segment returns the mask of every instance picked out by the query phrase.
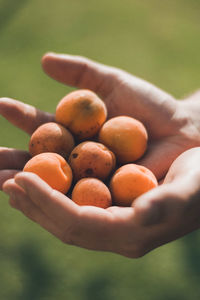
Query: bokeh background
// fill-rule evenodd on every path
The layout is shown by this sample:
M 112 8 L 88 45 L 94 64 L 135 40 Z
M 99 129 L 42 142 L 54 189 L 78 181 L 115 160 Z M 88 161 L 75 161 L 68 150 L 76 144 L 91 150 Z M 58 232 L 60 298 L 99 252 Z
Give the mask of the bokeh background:
M 153 83 L 180 99 L 188 95 L 200 86 L 200 0 L 194 0 L 122 0 L 103 0 L 99 1 L 89 0 L 61 0 L 57 1 L 47 0 L 0 0 L 0 97 L 7 96 L 29 103 L 47 111 L 54 112 L 57 103 L 71 88 L 55 82 L 44 74 L 40 65 L 41 56 L 48 51 L 82 55 L 106 64 L 124 69 Z M 7 197 L 0 191 L 0 299 L 5 300 L 59 299 L 94 300 L 147 300 L 200 299 L 200 235 L 198 231 L 160 248 L 137 260 L 133 260 L 109 253 L 94 252 L 62 244 L 48 233 L 16 211 L 9 207 Z M 27 150 L 28 136 L 8 123 L 0 116 L 0 145 Z

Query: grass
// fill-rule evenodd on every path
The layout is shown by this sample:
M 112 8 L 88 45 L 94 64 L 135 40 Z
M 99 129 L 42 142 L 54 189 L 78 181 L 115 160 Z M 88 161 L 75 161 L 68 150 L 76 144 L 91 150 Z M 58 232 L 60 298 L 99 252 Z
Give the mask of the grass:
M 60 84 L 47 77 L 42 71 L 40 65 L 41 56 L 48 51 L 52 51 L 83 55 L 106 64 L 122 68 L 135 75 L 150 81 L 179 98 L 183 97 L 199 87 L 200 51 L 199 29 L 200 25 L 199 16 L 200 3 L 196 0 L 186 1 L 187 0 L 167 1 L 149 0 L 99 1 L 85 0 L 67 1 L 61 0 L 57 2 L 49 0 L 24 1 L 0 0 L 0 32 L 1 36 L 0 59 L 1 72 L 0 77 L 0 96 L 12 97 L 36 106 L 41 109 L 53 112 L 57 103 L 71 88 Z M 1 204 L 0 211 L 0 299 L 13 300 L 51 299 L 102 300 L 123 299 L 148 300 L 199 299 L 200 292 L 199 281 L 200 270 L 199 261 L 200 238 L 198 231 L 158 249 L 138 260 L 133 260 L 109 253 L 94 252 L 70 246 L 64 245 L 49 234 L 17 212 L 9 207 L 6 195 L 0 193 Z M 27 149 L 28 136 L 12 126 L 0 117 L 1 145 L 11 147 Z

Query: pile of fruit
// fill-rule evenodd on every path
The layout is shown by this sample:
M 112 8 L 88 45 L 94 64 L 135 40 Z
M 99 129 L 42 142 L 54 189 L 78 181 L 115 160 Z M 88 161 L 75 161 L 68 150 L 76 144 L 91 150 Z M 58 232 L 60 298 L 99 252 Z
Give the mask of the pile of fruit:
M 45 181 L 53 188 L 69 196 L 75 202 L 80 205 L 91 205 L 106 208 L 112 205 L 123 206 L 130 206 L 135 198 L 157 186 L 157 181 L 153 173 L 146 168 L 134 162 L 143 156 L 147 148 L 148 134 L 144 126 L 139 120 L 126 116 L 119 116 L 107 120 L 107 110 L 105 104 L 96 94 L 89 90 L 78 90 L 70 93 L 63 98 L 57 105 L 55 115 L 55 122 L 46 123 L 37 128 L 30 138 L 29 147 L 29 151 L 32 157 L 25 165 L 24 171 L 35 173 Z

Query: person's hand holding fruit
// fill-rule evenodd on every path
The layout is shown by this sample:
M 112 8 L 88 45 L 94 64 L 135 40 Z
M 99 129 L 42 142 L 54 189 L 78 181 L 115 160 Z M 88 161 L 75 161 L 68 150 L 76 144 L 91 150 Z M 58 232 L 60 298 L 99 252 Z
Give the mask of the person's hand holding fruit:
M 86 168 L 89 178 L 82 178 L 75 186 L 74 191 L 77 201 L 73 201 L 61 192 L 57 191 L 35 174 L 24 172 L 16 173 L 24 168 L 25 163 L 30 159 L 30 155 L 25 151 L 4 148 L 0 148 L 0 184 L 3 185 L 3 190 L 10 195 L 10 202 L 12 206 L 20 210 L 26 215 L 66 243 L 72 244 L 90 249 L 110 251 L 130 257 L 138 257 L 163 244 L 179 237 L 199 227 L 198 205 L 198 195 L 200 189 L 198 163 L 200 156 L 200 148 L 195 148 L 187 151 L 178 157 L 184 151 L 191 148 L 200 146 L 200 123 L 198 119 L 199 104 L 194 96 L 187 100 L 178 102 L 171 96 L 152 85 L 125 72 L 117 69 L 101 65 L 84 58 L 52 54 L 48 54 L 43 57 L 42 63 L 44 70 L 55 79 L 67 84 L 96 92 L 105 102 L 109 118 L 120 116 L 129 116 L 141 122 L 147 130 L 149 136 L 147 150 L 144 146 L 143 156 L 134 164 L 140 167 L 139 172 L 143 172 L 142 178 L 146 178 L 146 170 L 152 174 L 154 183 L 156 181 L 154 175 L 160 180 L 167 174 L 163 184 L 143 194 L 137 194 L 132 206 L 126 207 L 115 206 L 111 206 L 105 209 L 93 206 L 81 206 L 77 204 L 88 186 L 88 179 L 96 192 L 93 197 L 95 198 L 98 190 L 103 192 L 103 199 L 109 199 L 109 188 L 99 179 L 91 178 L 91 168 Z M 41 124 L 55 121 L 54 116 L 50 114 L 41 112 L 30 106 L 14 100 L 4 98 L 0 100 L 0 113 L 11 122 L 30 134 L 35 133 Z M 114 196 L 113 186 L 115 186 L 116 199 L 120 192 L 119 185 L 122 185 L 122 194 L 127 194 L 127 190 L 135 179 L 130 180 L 130 185 L 127 180 L 124 185 L 120 178 L 129 162 L 125 161 L 120 169 L 115 171 L 120 173 L 112 179 L 109 187 Z M 68 138 L 70 136 L 71 148 L 66 150 L 66 157 L 70 152 L 74 142 L 72 137 L 67 133 Z M 109 133 L 104 134 L 99 133 L 100 143 L 105 140 Z M 109 155 L 110 145 L 104 145 L 107 149 Z M 101 151 L 94 142 L 98 154 Z M 127 170 L 132 174 L 132 167 Z M 83 205 L 86 199 L 81 199 Z M 71 119 L 68 124 L 73 125 Z M 37 135 L 35 139 L 38 148 L 37 139 Z M 126 178 L 131 178 L 128 173 Z M 81 138 L 82 132 L 78 132 Z M 147 178 L 151 177 L 148 172 Z M 15 176 L 14 179 L 6 180 Z M 79 143 L 77 147 L 82 148 Z

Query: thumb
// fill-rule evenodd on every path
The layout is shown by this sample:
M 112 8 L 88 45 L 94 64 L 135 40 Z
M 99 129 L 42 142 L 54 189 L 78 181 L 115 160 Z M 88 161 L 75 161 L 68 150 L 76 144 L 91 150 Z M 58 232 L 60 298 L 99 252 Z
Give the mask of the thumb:
M 67 197 L 63 194 L 53 189 L 44 181 L 40 177 L 33 173 L 29 172 L 19 172 L 15 177 L 15 181 L 27 194 L 32 202 L 44 213 L 50 218 L 55 221 L 59 220 L 64 222 L 67 216 L 70 219 L 76 212 L 78 206 Z
M 90 89 L 97 93 L 101 96 L 104 97 L 109 94 L 112 90 L 116 82 L 116 74 L 120 72 L 120 71 L 112 67 L 109 67 L 99 63 L 95 62 L 84 57 L 78 56 L 60 54 L 50 53 L 46 53 L 42 58 L 42 66 L 45 72 L 51 77 L 56 80 L 68 85 L 79 88 L 83 88 Z
M 188 219 L 190 216 L 192 225 L 193 221 L 191 217 L 195 216 L 195 212 L 199 211 L 200 172 L 199 171 L 200 151 L 200 147 L 196 147 L 188 150 L 181 154 L 172 164 L 164 180 L 164 183 L 156 188 L 142 195 L 133 202 L 136 217 L 138 222 L 144 225 L 154 225 L 158 223 L 164 223 L 167 218 L 174 222 L 178 222 L 177 213 L 182 217 L 186 212 Z

